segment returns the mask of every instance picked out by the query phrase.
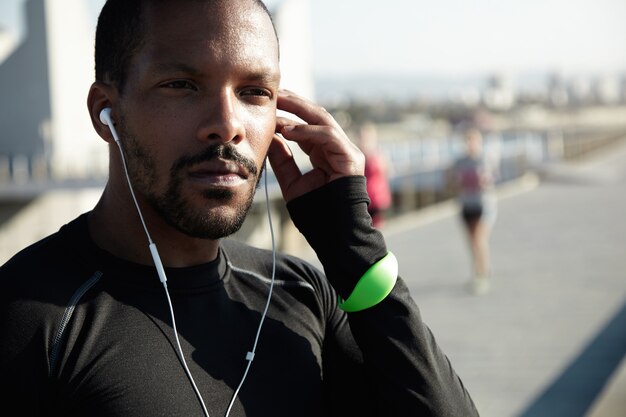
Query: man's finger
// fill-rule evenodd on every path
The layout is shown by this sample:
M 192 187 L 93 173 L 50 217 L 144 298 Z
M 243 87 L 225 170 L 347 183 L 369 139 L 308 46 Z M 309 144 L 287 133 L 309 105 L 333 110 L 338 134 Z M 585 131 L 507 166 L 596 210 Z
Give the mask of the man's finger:
M 336 122 L 330 113 L 327 112 L 326 109 L 307 100 L 300 96 L 282 89 L 278 97 L 277 105 L 278 109 L 291 113 L 308 123 L 314 125 L 324 125 L 335 126 Z
M 303 175 L 297 165 L 290 148 L 285 141 L 285 140 L 276 135 L 275 134 L 268 150 L 268 157 L 270 164 L 279 184 L 283 196 L 287 199 L 289 189 L 294 181 L 296 181 Z

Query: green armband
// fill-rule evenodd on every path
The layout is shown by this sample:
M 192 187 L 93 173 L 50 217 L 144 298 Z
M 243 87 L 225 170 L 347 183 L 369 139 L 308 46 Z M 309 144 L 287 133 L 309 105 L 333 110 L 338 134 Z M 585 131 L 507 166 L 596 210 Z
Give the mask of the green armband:
M 371 266 L 363 275 L 357 283 L 348 299 L 344 301 L 339 297 L 339 308 L 347 312 L 355 312 L 367 309 L 379 303 L 389 295 L 393 288 L 396 282 L 398 273 L 398 265 L 396 257 L 389 251 L 387 255 Z

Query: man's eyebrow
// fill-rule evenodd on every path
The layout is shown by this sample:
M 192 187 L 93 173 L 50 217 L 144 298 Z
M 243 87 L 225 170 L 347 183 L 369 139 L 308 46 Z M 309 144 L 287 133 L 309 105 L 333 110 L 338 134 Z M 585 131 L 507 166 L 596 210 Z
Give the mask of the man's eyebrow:
M 157 62 L 152 65 L 153 71 L 157 73 L 175 73 L 188 74 L 194 76 L 201 76 L 207 72 L 182 62 Z M 270 69 L 262 69 L 254 69 L 242 74 L 242 77 L 247 80 L 264 84 L 278 83 L 281 77 L 280 72 Z
M 251 81 L 258 82 L 262 84 L 278 83 L 280 80 L 280 73 L 275 71 L 254 71 L 247 74 L 245 78 Z
M 187 64 L 180 62 L 157 62 L 152 65 L 154 71 L 158 73 L 166 73 L 173 72 L 190 74 L 195 75 L 199 75 L 201 71 Z

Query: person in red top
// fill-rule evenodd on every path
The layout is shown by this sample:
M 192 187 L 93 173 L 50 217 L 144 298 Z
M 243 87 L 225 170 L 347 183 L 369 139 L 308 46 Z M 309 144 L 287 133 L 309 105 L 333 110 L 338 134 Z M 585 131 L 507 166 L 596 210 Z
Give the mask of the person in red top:
M 365 157 L 365 172 L 367 192 L 371 201 L 368 207 L 368 210 L 372 218 L 374 227 L 381 228 L 384 226 L 384 219 L 385 211 L 389 209 L 392 203 L 392 199 L 388 176 L 389 176 L 389 165 L 387 160 L 378 147 L 378 138 L 376 126 L 370 122 L 366 122 L 359 127 L 358 144 Z

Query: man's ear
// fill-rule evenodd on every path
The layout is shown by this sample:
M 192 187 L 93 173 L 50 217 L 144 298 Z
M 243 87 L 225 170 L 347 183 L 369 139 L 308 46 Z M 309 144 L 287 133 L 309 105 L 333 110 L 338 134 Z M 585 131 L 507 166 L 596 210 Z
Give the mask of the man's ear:
M 111 85 L 101 81 L 96 81 L 91 85 L 88 96 L 87 104 L 91 120 L 95 130 L 102 139 L 111 144 L 115 142 L 114 138 L 110 130 L 100 119 L 100 113 L 104 108 L 109 107 L 113 110 L 118 97 L 116 89 Z

